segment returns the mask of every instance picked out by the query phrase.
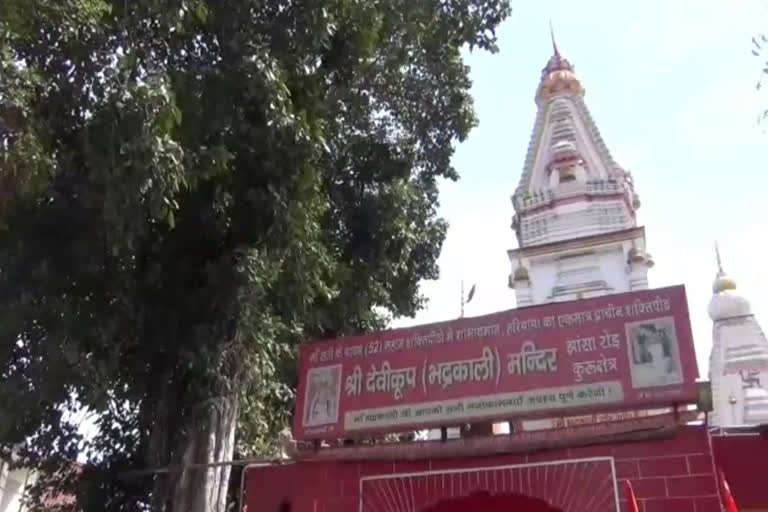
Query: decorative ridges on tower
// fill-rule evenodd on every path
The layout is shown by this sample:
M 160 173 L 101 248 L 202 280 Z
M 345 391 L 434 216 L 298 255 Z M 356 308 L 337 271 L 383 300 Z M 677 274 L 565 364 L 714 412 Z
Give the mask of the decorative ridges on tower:
M 542 71 L 536 93 L 537 112 L 520 181 L 511 199 L 515 210 L 511 225 L 518 239 L 518 249 L 509 251 L 511 270 L 508 283 L 515 291 L 518 306 L 573 299 L 648 288 L 647 270 L 653 266 L 653 259 L 645 251 L 644 229 L 637 227 L 635 210 L 640 207 L 631 176 L 614 161 L 584 101 L 584 88 L 574 72 L 574 66 L 561 54 L 553 38 L 553 54 Z M 633 247 L 643 252 L 629 255 Z M 526 279 L 517 274 L 525 269 Z
M 583 99 L 579 98 L 575 103 L 580 114 L 587 122 L 587 128 L 590 132 L 590 134 L 595 141 L 598 149 L 602 158 L 610 169 L 617 175 L 625 172 L 614 160 L 592 116 Z
M 600 158 L 605 165 L 615 176 L 619 176 L 627 172 L 616 163 L 605 142 L 594 119 L 582 97 L 576 96 L 571 98 L 579 117 L 583 119 L 588 134 L 599 154 Z M 549 114 L 548 109 L 540 107 L 537 112 L 527 150 L 520 182 L 516 190 L 516 195 L 525 189 L 529 185 L 542 137 L 543 129 Z M 549 101 L 555 100 L 553 96 Z
M 761 424 L 768 423 L 768 391 L 762 388 L 753 387 L 745 389 L 744 406 L 744 418 L 743 423 L 748 424 Z
M 635 226 L 635 209 L 639 206 L 630 175 L 615 163 L 583 99 L 584 90 L 574 72 L 572 64 L 562 56 L 553 40 L 553 55 L 544 67 L 536 94 L 537 114 L 520 181 L 512 200 L 517 214 L 513 219 L 513 226 L 521 246 L 537 244 L 631 228 Z M 568 220 L 563 215 L 564 211 L 569 211 Z
M 541 134 L 546 116 L 546 112 L 542 109 L 538 109 L 532 133 L 529 142 L 521 178 L 514 196 L 517 196 L 526 189 L 532 173 L 539 147 L 539 143 L 541 139 Z

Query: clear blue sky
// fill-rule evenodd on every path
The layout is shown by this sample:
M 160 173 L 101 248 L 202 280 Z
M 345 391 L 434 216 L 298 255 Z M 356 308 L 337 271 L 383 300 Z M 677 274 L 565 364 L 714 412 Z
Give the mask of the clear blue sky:
M 451 223 L 440 261 L 441 280 L 422 285 L 430 306 L 415 318 L 395 321 L 398 326 L 450 319 L 459 315 L 461 280 L 477 284 L 477 294 L 465 313 L 473 316 L 514 307 L 514 291 L 506 287 L 509 268 L 506 250 L 517 246 L 510 224 L 513 209 L 509 199 L 519 179 L 535 115 L 534 93 L 543 66 L 551 54 L 548 20 L 552 18 L 560 52 L 573 63 L 586 91 L 586 101 L 615 160 L 632 173 L 642 202 L 637 221 L 646 227 L 647 247 L 657 263 L 648 276 L 652 287 L 685 283 L 688 293 L 700 372 L 706 377 L 712 326 L 706 310 L 716 269 L 714 243 L 718 239 L 725 268 L 735 279 L 768 330 L 768 256 L 766 202 L 768 124 L 757 125 L 759 107 L 768 107 L 768 95 L 755 91 L 761 62 L 751 54 L 751 37 L 761 30 L 768 30 L 768 2 L 756 0 L 554 1 L 512 1 L 514 13 L 499 29 L 499 54 L 467 53 L 479 125 L 458 148 L 453 162 L 461 175 L 460 182 L 442 184 L 440 213 Z

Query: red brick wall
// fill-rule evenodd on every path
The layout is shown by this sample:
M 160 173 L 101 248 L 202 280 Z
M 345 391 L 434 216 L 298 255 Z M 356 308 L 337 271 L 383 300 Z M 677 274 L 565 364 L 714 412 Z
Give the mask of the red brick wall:
M 632 481 L 641 512 L 721 512 L 709 436 L 704 428 L 684 427 L 674 439 L 594 446 L 528 454 L 405 462 L 304 462 L 282 466 L 249 468 L 246 473 L 244 502 L 250 512 L 279 512 L 281 502 L 290 502 L 292 512 L 360 512 L 361 478 L 376 475 L 397 475 L 428 472 L 459 472 L 454 481 L 464 494 L 475 490 L 500 488 L 498 482 L 489 483 L 496 475 L 486 471 L 457 471 L 464 469 L 514 466 L 525 493 L 555 495 L 561 491 L 563 481 L 577 490 L 584 486 L 589 487 L 591 477 L 596 487 L 609 465 L 584 462 L 578 471 L 565 472 L 557 477 L 558 466 L 537 466 L 537 463 L 578 459 L 613 458 L 622 506 L 625 508 L 623 479 Z M 400 503 L 407 503 L 418 512 L 429 495 L 449 494 L 444 478 L 430 473 L 430 479 L 409 478 L 407 487 L 385 488 L 382 502 L 398 499 Z M 599 492 L 607 494 L 600 507 L 592 506 L 593 510 L 615 510 L 614 488 L 603 485 Z M 572 505 L 561 506 L 565 512 L 572 506 L 574 510 L 584 511 L 584 504 L 566 500 L 559 500 Z M 551 468 L 545 477 L 544 467 Z
M 714 453 L 717 464 L 723 471 L 739 510 L 750 509 L 768 509 L 768 445 L 768 439 L 758 435 L 735 435 L 713 436 L 712 440 Z

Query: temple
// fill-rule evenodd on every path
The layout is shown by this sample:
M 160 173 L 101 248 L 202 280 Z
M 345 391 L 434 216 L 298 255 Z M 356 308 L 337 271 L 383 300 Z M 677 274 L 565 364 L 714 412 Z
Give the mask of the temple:
M 768 447 L 761 424 L 768 422 L 768 344 L 748 304 L 719 264 L 709 311 L 714 323 L 709 385 L 698 378 L 684 287 L 649 289 L 648 274 L 654 263 L 646 248 L 645 230 L 635 219 L 640 203 L 630 173 L 615 163 L 584 101 L 585 90 L 571 63 L 562 56 L 553 38 L 553 53 L 543 70 L 534 98 L 538 109 L 520 181 L 512 197 L 517 248 L 508 251 L 516 308 L 488 315 L 316 343 L 302 347 L 293 434 L 283 460 L 249 466 L 243 473 L 243 498 L 248 510 L 334 512 L 584 511 L 721 512 L 735 495 L 740 511 L 768 511 L 768 494 L 761 483 Z M 374 436 L 399 431 L 423 432 L 414 441 L 382 443 Z M 313 407 L 323 395 L 319 412 Z
M 717 253 L 718 269 L 709 306 L 709 314 L 713 323 L 712 347 L 710 355 L 710 378 L 712 385 L 714 410 L 710 421 L 712 425 L 723 427 L 746 425 L 756 425 L 768 423 L 768 341 L 752 311 L 749 301 L 737 292 L 736 281 L 724 272 L 718 248 Z

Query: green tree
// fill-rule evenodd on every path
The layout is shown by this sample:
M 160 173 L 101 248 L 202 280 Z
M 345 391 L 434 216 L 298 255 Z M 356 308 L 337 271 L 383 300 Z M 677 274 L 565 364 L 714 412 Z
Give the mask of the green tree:
M 18 462 L 44 471 L 37 492 L 72 491 L 86 510 L 224 511 L 229 466 L 192 471 L 188 466 L 273 451 L 278 432 L 287 424 L 292 407 L 295 347 L 303 339 L 382 328 L 392 316 L 412 315 L 424 305 L 417 283 L 438 277 L 436 262 L 447 227 L 436 215 L 439 180 L 458 178 L 450 163 L 455 143 L 464 139 L 474 124 L 468 72 L 459 51 L 466 47 L 495 51 L 495 28 L 510 12 L 505 0 L 3 0 L 0 4 L 0 412 L 0 446 Z M 71 413 L 84 409 L 94 415 L 95 435 L 82 438 Z M 128 479 L 128 471 L 169 467 L 171 472 L 150 478 Z M 89 460 L 80 473 L 61 472 L 80 452 Z

